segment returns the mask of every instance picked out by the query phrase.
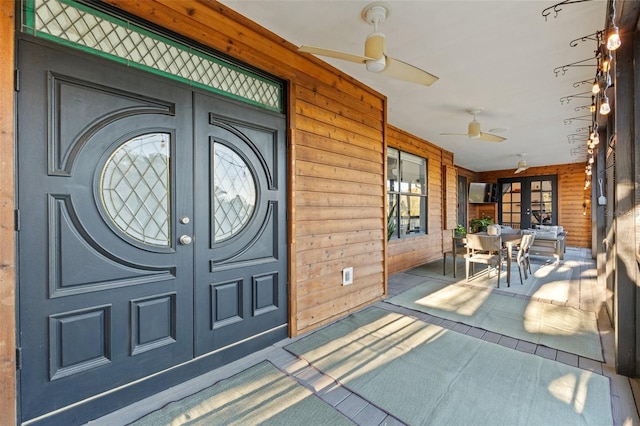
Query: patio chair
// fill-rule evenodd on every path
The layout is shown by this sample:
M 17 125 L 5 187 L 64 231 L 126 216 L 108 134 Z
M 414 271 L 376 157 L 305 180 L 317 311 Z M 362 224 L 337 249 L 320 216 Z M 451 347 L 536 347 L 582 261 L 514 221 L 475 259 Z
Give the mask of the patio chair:
M 463 258 L 466 256 L 465 243 L 465 239 L 461 237 L 456 237 L 455 230 L 452 230 L 452 250 L 443 252 L 443 275 L 446 275 L 446 262 L 447 256 L 451 256 L 453 260 L 453 277 L 456 278 L 457 264 L 457 258 L 459 257 Z
M 502 241 L 500 236 L 494 236 L 471 234 L 467 234 L 467 253 L 465 256 L 466 276 L 467 282 L 469 281 L 469 268 L 470 264 L 478 263 L 487 265 L 488 275 L 490 276 L 491 267 L 495 266 L 498 272 L 498 286 L 499 288 L 501 266 L 503 258 Z
M 524 276 L 524 280 L 528 279 L 527 268 L 531 271 L 530 266 L 529 257 L 528 253 L 531 245 L 533 234 L 525 233 L 527 234 L 523 234 L 519 245 L 518 250 L 512 253 L 512 260 L 518 265 L 519 274 L 521 285 L 523 285 L 523 274 Z
M 533 274 L 532 273 L 530 258 L 530 251 L 531 247 L 533 244 L 536 236 L 535 233 L 525 232 L 523 232 L 523 238 L 528 235 L 528 240 L 526 243 L 523 256 L 524 256 L 524 264 L 526 265 L 525 274 L 525 278 L 526 276 L 526 270 L 528 270 L 529 274 Z

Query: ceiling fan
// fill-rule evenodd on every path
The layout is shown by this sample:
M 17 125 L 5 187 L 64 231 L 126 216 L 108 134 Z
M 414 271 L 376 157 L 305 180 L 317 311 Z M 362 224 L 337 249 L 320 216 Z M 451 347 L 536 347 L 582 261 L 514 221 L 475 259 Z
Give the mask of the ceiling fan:
M 468 133 L 441 133 L 441 135 L 449 135 L 468 136 L 469 138 L 480 139 L 485 141 L 496 142 L 503 142 L 506 138 L 493 134 L 489 133 L 485 133 L 481 131 L 480 122 L 477 121 L 476 114 L 482 113 L 483 108 L 477 107 L 475 108 L 467 109 L 467 112 L 473 116 L 473 120 L 468 124 Z
M 528 169 L 529 167 L 524 159 L 526 153 L 522 153 L 524 154 L 520 154 L 521 159 L 518 163 L 517 168 L 514 172 L 514 174 L 517 174 Z
M 374 26 L 374 31 L 368 35 L 365 43 L 364 56 L 357 55 L 313 46 L 300 46 L 299 51 L 358 63 L 365 64 L 368 71 L 385 75 L 394 78 L 428 86 L 437 81 L 437 77 L 419 68 L 386 55 L 385 40 L 385 35 L 378 31 L 378 24 L 383 23 L 390 14 L 390 8 L 388 4 L 381 2 L 374 2 L 364 8 L 361 15 L 364 21 Z

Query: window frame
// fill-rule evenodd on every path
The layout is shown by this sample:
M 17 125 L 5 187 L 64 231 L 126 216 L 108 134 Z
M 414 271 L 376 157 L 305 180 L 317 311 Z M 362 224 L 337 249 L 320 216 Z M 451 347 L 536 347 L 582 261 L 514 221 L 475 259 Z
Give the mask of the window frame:
M 387 191 L 388 215 L 387 219 L 388 225 L 388 240 L 394 240 L 414 237 L 428 234 L 428 159 L 424 157 L 395 148 L 387 147 Z M 412 215 L 412 207 L 418 207 L 419 215 Z M 412 165 L 418 165 L 418 172 L 410 170 Z M 397 206 L 407 206 L 404 208 L 397 208 Z

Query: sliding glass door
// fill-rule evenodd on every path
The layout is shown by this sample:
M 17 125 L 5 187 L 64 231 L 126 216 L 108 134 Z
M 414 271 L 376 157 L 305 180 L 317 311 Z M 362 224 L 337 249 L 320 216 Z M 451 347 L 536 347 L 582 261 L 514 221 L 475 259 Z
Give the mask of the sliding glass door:
M 501 195 L 498 206 L 498 215 L 499 223 L 510 226 L 516 229 L 527 229 L 539 224 L 552 225 L 557 225 L 557 176 L 552 174 L 547 176 L 539 176 L 501 179 L 498 181 Z

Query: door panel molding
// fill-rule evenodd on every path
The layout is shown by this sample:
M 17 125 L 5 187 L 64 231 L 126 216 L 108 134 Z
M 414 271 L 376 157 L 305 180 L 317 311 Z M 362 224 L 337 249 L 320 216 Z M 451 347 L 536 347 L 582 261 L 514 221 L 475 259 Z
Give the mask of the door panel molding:
M 48 72 L 50 92 L 48 109 L 49 113 L 49 176 L 70 176 L 79 152 L 92 136 L 102 128 L 123 118 L 141 114 L 160 114 L 175 115 L 175 104 L 157 99 L 147 97 L 126 91 L 53 72 Z M 72 122 L 84 123 L 79 128 L 67 127 L 61 129 L 60 122 Z M 113 112 L 107 112 L 105 106 L 112 104 L 117 101 L 120 105 Z M 82 99 L 92 99 L 80 108 L 75 104 Z M 85 116 L 81 119 L 77 117 L 73 120 L 69 120 L 68 114 L 76 115 L 80 113 Z M 73 112 L 65 110 L 67 105 L 74 105 Z

